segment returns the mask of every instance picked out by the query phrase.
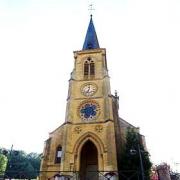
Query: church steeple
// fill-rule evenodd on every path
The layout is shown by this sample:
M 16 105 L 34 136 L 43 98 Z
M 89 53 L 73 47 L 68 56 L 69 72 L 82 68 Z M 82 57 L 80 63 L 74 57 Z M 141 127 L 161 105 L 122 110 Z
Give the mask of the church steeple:
M 86 35 L 85 40 L 83 45 L 83 49 L 82 50 L 94 49 L 99 48 L 100 48 L 99 45 L 98 39 L 96 33 L 92 18 L 92 15 L 91 15 L 89 24 Z

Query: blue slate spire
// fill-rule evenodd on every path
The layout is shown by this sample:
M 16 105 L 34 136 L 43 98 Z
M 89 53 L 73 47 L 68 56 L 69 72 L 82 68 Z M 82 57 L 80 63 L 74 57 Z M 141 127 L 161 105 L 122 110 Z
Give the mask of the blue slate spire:
M 83 45 L 83 49 L 82 50 L 94 49 L 99 48 L 100 48 L 99 45 L 96 33 L 93 22 L 92 17 L 92 15 L 91 15 L 89 24 L 86 35 L 85 40 Z

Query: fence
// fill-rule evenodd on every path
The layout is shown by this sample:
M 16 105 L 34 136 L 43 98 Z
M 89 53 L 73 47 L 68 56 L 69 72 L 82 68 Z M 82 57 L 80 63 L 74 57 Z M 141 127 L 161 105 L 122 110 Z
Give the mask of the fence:
M 85 173 L 84 174 L 77 171 L 32 171 L 26 172 L 16 171 L 12 171 L 0 172 L 0 180 L 12 180 L 16 179 L 21 180 L 34 180 L 34 179 L 38 180 L 42 177 L 44 177 L 43 180 L 45 179 L 48 180 L 141 180 L 141 174 L 139 171 L 129 170 L 127 171 L 89 171 Z M 148 180 L 149 178 L 144 177 L 145 180 Z M 49 174 L 53 175 L 49 177 Z M 48 173 L 48 178 L 47 176 Z

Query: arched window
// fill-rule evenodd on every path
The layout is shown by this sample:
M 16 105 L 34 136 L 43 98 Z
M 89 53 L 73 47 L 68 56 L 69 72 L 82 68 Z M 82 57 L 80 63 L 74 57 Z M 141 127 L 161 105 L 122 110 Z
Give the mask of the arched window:
M 61 161 L 62 151 L 62 147 L 59 145 L 56 150 L 55 159 L 55 163 L 60 163 Z
M 84 64 L 84 78 L 87 79 L 94 78 L 95 72 L 95 64 L 93 60 L 89 57 L 88 57 Z
M 84 64 L 84 76 L 88 76 L 89 72 L 89 63 L 86 61 Z
M 90 73 L 91 77 L 93 75 L 95 75 L 95 66 L 94 62 L 91 62 L 90 65 Z

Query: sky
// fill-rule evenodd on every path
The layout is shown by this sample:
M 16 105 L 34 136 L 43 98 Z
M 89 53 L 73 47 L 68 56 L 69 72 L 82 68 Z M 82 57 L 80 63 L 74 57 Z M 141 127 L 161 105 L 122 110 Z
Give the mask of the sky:
M 98 0 L 94 1 L 80 0 L 0 0 L 0 146 L 6 148 L 10 148 L 13 143 L 14 149 L 21 149 L 27 152 L 43 152 L 44 141 L 48 138 L 48 133 L 54 130 L 64 122 L 65 116 L 66 101 L 68 89 L 68 81 L 74 64 L 73 51 L 81 50 L 89 21 L 89 16 L 88 5 L 94 3 L 93 19 L 99 41 L 100 47 L 106 48 L 109 73 L 111 80 L 111 86 L 112 94 L 117 89 L 119 97 L 119 114 L 123 119 L 140 128 L 141 133 L 145 135 L 148 149 L 153 163 L 156 164 L 163 162 L 167 162 L 175 170 L 180 171 L 180 154 L 179 156 L 180 148 L 179 136 L 180 126 L 180 80 L 180 0 Z

